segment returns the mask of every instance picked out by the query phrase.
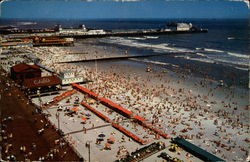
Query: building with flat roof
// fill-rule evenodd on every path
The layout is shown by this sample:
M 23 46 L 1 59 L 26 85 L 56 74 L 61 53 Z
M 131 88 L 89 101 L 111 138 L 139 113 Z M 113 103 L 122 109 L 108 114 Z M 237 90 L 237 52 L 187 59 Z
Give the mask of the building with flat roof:
M 79 83 L 84 81 L 84 78 L 82 77 L 76 77 L 74 72 L 70 71 L 62 71 L 64 72 L 60 72 L 60 77 L 62 86 L 63 85 L 67 85 L 73 83 Z
M 39 77 L 35 78 L 24 79 L 24 80 L 22 85 L 24 89 L 25 89 L 28 94 L 41 94 L 43 93 L 56 91 L 60 89 L 61 89 L 61 79 L 56 76 L 52 75 L 52 76 Z

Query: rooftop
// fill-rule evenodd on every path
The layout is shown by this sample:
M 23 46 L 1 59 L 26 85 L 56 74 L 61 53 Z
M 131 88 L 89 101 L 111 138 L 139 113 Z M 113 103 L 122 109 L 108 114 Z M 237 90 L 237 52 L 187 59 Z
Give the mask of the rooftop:
M 39 71 L 37 70 L 41 71 L 39 66 L 35 65 L 30 65 L 25 63 L 22 63 L 18 64 L 12 67 L 15 72 L 21 72 L 28 69 L 33 69 Z
M 23 83 L 23 84 L 25 87 L 30 89 L 39 87 L 43 87 L 57 85 L 61 84 L 61 80 L 56 76 L 44 76 L 46 77 L 41 77 L 29 79 L 25 79 Z

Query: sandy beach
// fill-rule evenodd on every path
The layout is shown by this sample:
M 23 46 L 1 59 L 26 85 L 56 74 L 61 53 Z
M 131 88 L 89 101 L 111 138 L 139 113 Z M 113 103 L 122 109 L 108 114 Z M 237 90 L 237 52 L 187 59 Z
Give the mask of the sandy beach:
M 40 63 L 53 69 L 57 72 L 68 70 L 74 71 L 78 75 L 93 81 L 83 86 L 102 96 L 147 119 L 159 129 L 174 137 L 180 136 L 190 141 L 194 144 L 227 161 L 245 161 L 249 154 L 249 111 L 250 106 L 248 102 L 249 96 L 248 90 L 237 86 L 229 87 L 219 86 L 218 81 L 198 77 L 194 75 L 185 75 L 180 67 L 175 67 L 174 71 L 154 65 L 149 62 L 142 62 L 135 59 L 116 61 L 100 61 L 84 63 L 59 64 L 58 62 L 69 61 L 80 59 L 92 59 L 104 57 L 113 57 L 130 54 L 117 48 L 109 49 L 101 46 L 95 45 L 94 40 L 88 39 L 89 40 L 76 42 L 74 47 L 29 47 L 22 50 L 33 54 L 41 59 Z M 123 134 L 111 127 L 107 126 L 99 129 L 88 130 L 86 134 L 81 133 L 71 134 L 67 137 L 86 160 L 88 157 L 88 150 L 85 145 L 88 140 L 92 140 L 91 147 L 91 154 L 93 161 L 113 161 L 121 157 L 117 155 L 118 148 L 123 146 L 129 153 L 143 146 L 125 137 L 126 142 L 115 145 L 112 145 L 112 150 L 103 150 L 105 141 L 100 145 L 95 144 L 95 140 L 99 134 L 105 132 L 105 140 L 115 132 L 115 137 L 118 141 L 123 138 Z M 62 111 L 61 129 L 66 133 L 82 129 L 80 114 L 86 114 L 87 110 L 83 106 L 79 106 L 80 110 L 74 117 L 70 118 Z M 133 127 L 130 121 L 122 124 L 128 129 L 142 137 L 150 134 L 139 126 Z M 57 107 L 45 110 L 53 115 L 48 119 L 57 126 L 56 114 L 60 104 L 64 110 L 67 106 L 66 100 L 62 100 Z M 88 112 L 91 116 L 89 122 L 84 127 L 89 128 L 106 123 L 92 113 Z M 178 156 L 181 160 L 188 161 L 201 161 L 197 158 L 193 157 L 189 159 L 189 155 L 186 152 L 176 153 L 169 152 L 167 148 L 165 151 L 174 156 Z M 100 111 L 107 115 L 113 120 L 117 120 L 119 114 L 115 113 L 109 114 L 105 107 L 96 103 L 91 104 Z M 88 101 L 87 96 L 78 92 L 71 97 L 69 102 L 73 103 L 75 98 Z M 163 160 L 154 155 L 143 161 L 160 161 Z M 50 101 L 54 96 L 42 97 L 43 103 Z M 168 147 L 171 140 L 161 138 L 160 141 L 164 141 Z M 145 72 L 147 67 L 151 68 L 152 72 Z M 153 135 L 146 137 L 156 141 Z M 33 102 L 39 104 L 37 97 Z M 65 89 L 73 89 L 70 87 L 65 87 Z M 74 107 L 68 106 L 69 109 Z

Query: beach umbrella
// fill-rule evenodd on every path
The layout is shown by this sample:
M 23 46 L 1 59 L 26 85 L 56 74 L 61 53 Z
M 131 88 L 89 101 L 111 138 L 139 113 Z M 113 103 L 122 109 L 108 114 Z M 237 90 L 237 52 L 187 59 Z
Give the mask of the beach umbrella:
M 111 137 L 107 140 L 115 141 L 115 137 Z
M 107 139 L 107 142 L 113 144 L 115 142 L 115 138 L 114 137 L 110 137 L 111 138 Z
M 111 150 L 111 146 L 110 148 L 111 144 L 109 143 L 105 143 L 105 149 L 110 150 Z
M 105 143 L 105 146 L 110 147 L 112 145 L 109 143 Z
M 72 108 L 71 111 L 79 111 L 79 108 Z
M 102 133 L 98 135 L 98 137 L 103 138 L 105 137 L 105 134 Z
M 80 118 L 85 121 L 86 120 L 88 119 L 84 117 Z

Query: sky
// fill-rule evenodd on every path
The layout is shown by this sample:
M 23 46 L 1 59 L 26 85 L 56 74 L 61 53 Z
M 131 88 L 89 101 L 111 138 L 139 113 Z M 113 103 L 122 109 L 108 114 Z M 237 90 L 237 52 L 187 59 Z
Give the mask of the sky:
M 244 2 L 226 1 L 222 1 L 218 0 L 214 1 L 170 1 L 156 0 L 152 1 L 148 0 L 131 2 L 98 1 L 93 1 L 89 2 L 83 1 L 51 1 L 45 0 L 35 1 L 25 0 L 19 1 L 15 0 L 13 1 L 7 1 L 2 3 L 1 8 L 1 18 L 47 19 L 94 19 L 137 18 L 141 18 L 145 19 L 150 18 L 218 18 L 216 19 L 225 18 L 249 18 L 249 10 Z

